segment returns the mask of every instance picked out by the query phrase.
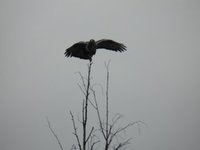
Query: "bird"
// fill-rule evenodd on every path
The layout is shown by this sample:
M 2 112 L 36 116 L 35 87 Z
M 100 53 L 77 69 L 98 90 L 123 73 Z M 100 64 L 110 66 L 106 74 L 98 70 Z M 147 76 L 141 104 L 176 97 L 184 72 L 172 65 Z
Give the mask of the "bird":
M 92 39 L 91 40 L 84 42 L 85 41 L 81 41 L 72 45 L 72 46 L 66 49 L 65 54 L 64 52 L 65 57 L 76 57 L 78 58 L 92 61 L 92 56 L 96 54 L 96 50 L 99 49 L 104 49 L 113 51 L 117 52 L 121 52 L 126 51 L 126 46 L 124 44 L 120 43 L 117 42 L 110 39 L 103 39 L 95 41 L 96 40 Z

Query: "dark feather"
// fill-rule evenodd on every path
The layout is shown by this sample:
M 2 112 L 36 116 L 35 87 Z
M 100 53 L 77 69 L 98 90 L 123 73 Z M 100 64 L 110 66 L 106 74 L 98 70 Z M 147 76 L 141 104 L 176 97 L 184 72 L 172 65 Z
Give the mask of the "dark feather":
M 73 57 L 71 56 L 80 58 L 84 59 L 88 59 L 87 55 L 85 55 L 86 44 L 88 43 L 83 42 L 79 42 L 73 45 L 67 49 L 66 49 L 65 53 L 64 53 L 66 57 Z
M 126 50 L 126 46 L 124 44 L 116 42 L 112 40 L 107 39 L 103 39 L 96 42 L 97 49 L 100 48 L 102 48 L 115 51 L 118 52 L 116 51 L 122 52 Z

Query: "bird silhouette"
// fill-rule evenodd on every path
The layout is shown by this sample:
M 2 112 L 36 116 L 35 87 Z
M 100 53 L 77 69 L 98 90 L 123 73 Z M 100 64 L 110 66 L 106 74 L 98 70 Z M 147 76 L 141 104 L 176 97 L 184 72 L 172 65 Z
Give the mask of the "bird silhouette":
M 66 49 L 65 53 L 65 57 L 76 57 L 82 59 L 84 59 L 92 61 L 92 56 L 96 54 L 96 50 L 99 49 L 104 49 L 111 50 L 117 52 L 121 52 L 126 51 L 126 46 L 124 44 L 116 42 L 112 40 L 108 39 L 103 39 L 96 41 L 94 39 L 90 39 L 92 40 L 85 42 L 81 41 L 77 43 L 76 43 L 70 47 Z

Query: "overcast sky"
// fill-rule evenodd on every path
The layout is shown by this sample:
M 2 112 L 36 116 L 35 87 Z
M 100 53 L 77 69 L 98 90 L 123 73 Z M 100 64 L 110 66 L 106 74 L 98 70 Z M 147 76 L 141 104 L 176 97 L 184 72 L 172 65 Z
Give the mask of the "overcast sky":
M 128 122 L 140 120 L 144 121 L 148 126 L 142 127 L 140 136 L 136 131 L 136 127 L 130 128 L 129 133 L 134 139 L 129 149 L 142 150 L 199 150 L 200 146 L 200 58 L 200 1 L 196 0 L 16 0 L 0 0 L 0 7 L 0 131 L 0 150 L 54 150 L 59 148 L 54 138 L 49 131 L 44 117 L 48 116 L 65 149 L 69 150 L 72 144 L 76 142 L 72 134 L 72 125 L 69 114 L 70 109 L 77 115 L 80 111 L 83 96 L 77 85 L 81 78 L 74 72 L 80 71 L 85 75 L 88 61 L 75 58 L 64 58 L 64 52 L 66 48 L 79 41 L 86 41 L 92 38 L 98 40 L 104 38 L 112 39 L 125 44 L 128 50 L 122 54 L 99 49 L 93 59 L 93 66 L 92 70 L 93 82 L 105 85 L 106 77 L 104 63 L 111 59 L 110 70 L 110 114 L 120 113 L 124 115 L 123 121 Z M 101 95 L 98 100 L 102 106 L 105 102 Z

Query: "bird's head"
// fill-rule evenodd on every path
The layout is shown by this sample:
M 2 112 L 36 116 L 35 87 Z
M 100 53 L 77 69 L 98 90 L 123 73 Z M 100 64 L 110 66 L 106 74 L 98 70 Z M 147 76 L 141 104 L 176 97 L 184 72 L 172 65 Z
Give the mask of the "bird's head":
M 90 39 L 89 43 L 90 42 L 91 43 L 95 43 L 95 40 L 94 39 Z
M 94 39 L 91 39 L 88 43 L 87 47 L 88 51 L 96 51 L 96 43 Z

